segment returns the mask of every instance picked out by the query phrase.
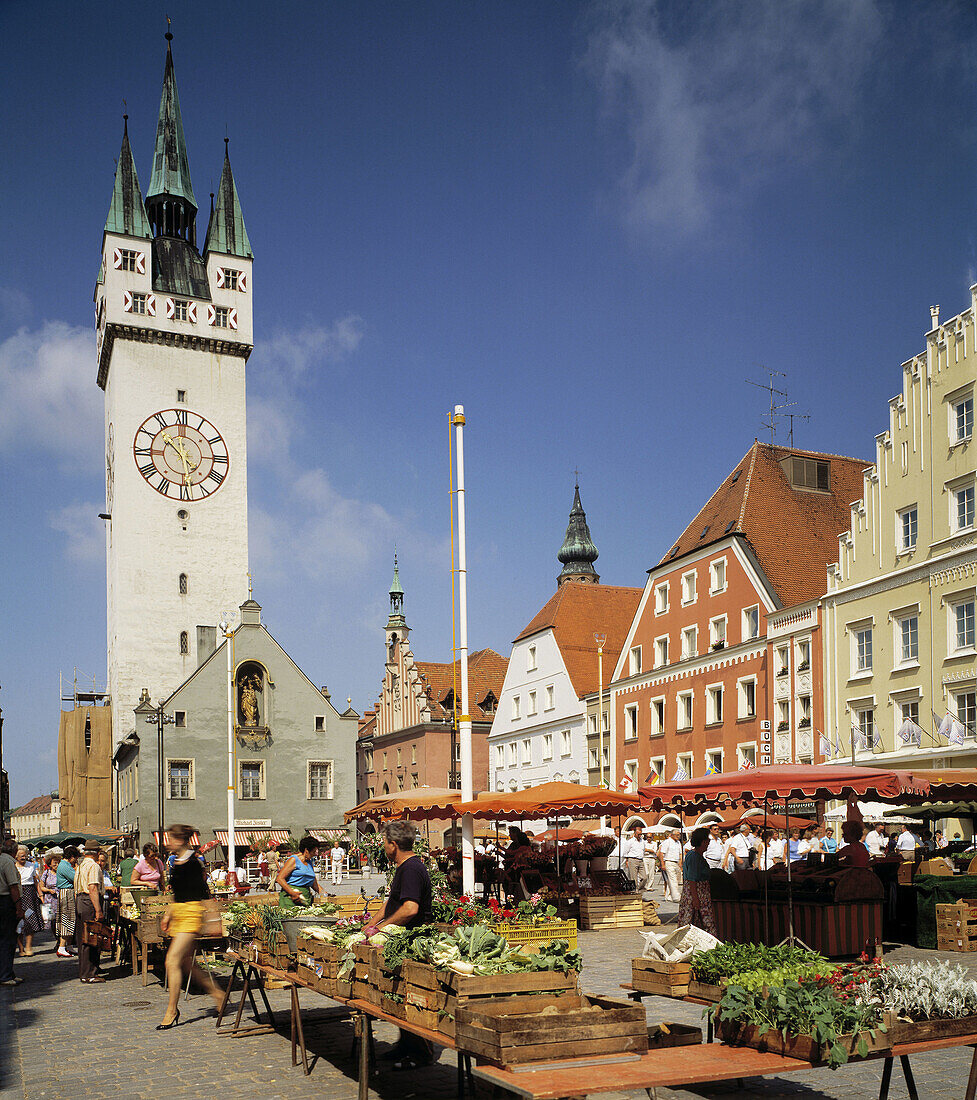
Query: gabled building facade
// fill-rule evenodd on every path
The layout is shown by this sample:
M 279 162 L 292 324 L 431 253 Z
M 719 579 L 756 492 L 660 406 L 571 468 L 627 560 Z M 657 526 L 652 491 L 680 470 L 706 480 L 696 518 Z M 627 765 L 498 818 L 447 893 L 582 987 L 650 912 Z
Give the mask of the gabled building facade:
M 641 589 L 602 585 L 593 565 L 598 555 L 590 535 L 577 487 L 566 536 L 558 556 L 563 567 L 557 579 L 557 591 L 513 642 L 500 702 L 489 739 L 490 749 L 491 786 L 495 791 L 516 790 L 548 781 L 589 782 L 589 746 L 586 727 L 587 697 L 599 689 L 598 635 L 604 638 L 604 674 L 608 677 L 641 595 Z
M 23 805 L 10 811 L 9 826 L 15 838 L 22 841 L 33 837 L 56 834 L 60 831 L 61 820 L 60 803 L 57 792 L 38 796 Z
M 627 776 L 626 785 L 653 775 L 666 779 L 789 761 L 817 762 L 821 709 L 820 618 L 818 604 L 824 585 L 821 573 L 834 556 L 837 537 L 847 523 L 850 501 L 859 492 L 864 461 L 755 442 L 650 575 L 614 670 L 611 688 L 611 719 L 616 759 L 615 784 Z
M 977 650 L 975 643 L 975 582 L 977 578 L 977 528 L 975 522 L 974 390 L 977 379 L 977 286 L 971 288 L 971 305 L 965 312 L 940 324 L 935 306 L 924 350 L 902 365 L 902 389 L 889 403 L 889 428 L 876 438 L 876 462 L 865 473 L 862 489 L 851 510 L 850 529 L 840 537 L 838 563 L 828 569 L 825 609 L 825 654 L 828 709 L 826 735 L 836 753 L 882 766 L 971 767 L 977 765 Z

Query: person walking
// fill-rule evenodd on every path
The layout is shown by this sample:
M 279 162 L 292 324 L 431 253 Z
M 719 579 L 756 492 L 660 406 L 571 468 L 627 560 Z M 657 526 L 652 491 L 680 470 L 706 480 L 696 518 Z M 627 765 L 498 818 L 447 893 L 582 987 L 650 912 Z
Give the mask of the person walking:
M 102 983 L 106 980 L 97 973 L 100 953 L 98 948 L 85 944 L 84 939 L 86 922 L 103 920 L 102 898 L 104 885 L 103 873 L 98 861 L 100 848 L 95 840 L 88 840 L 85 845 L 83 858 L 75 873 L 74 881 L 75 903 L 75 942 L 78 955 L 80 980 L 86 984 Z
M 657 865 L 658 843 L 651 833 L 646 833 L 644 841 L 644 855 L 643 859 L 644 889 L 651 890 L 653 886 L 655 869 Z
M 343 865 L 345 858 L 345 850 L 336 842 L 330 851 L 331 884 L 341 884 L 342 878 Z
M 281 868 L 276 880 L 283 893 L 278 905 L 288 908 L 311 905 L 314 897 L 322 892 L 319 886 L 313 865 L 320 843 L 314 836 L 307 835 L 299 841 L 299 851 L 289 857 Z
M 622 844 L 622 850 L 625 872 L 633 882 L 638 893 L 642 893 L 645 888 L 644 861 L 644 848 L 643 829 L 639 824 L 631 829 L 630 833 L 624 840 Z
M 690 848 L 683 860 L 683 884 L 677 919 L 679 925 L 692 924 L 714 936 L 718 936 L 711 898 L 710 878 L 711 870 L 704 854 L 710 839 L 709 829 L 700 827 L 693 831 L 690 840 Z
M 273 843 L 269 842 L 265 855 L 268 871 L 269 879 L 272 891 L 279 891 L 281 888 L 277 881 L 280 868 L 280 857 L 278 852 Z
M 666 883 L 666 899 L 677 903 L 681 902 L 681 868 L 683 855 L 680 830 L 676 828 L 671 830 L 660 846 L 659 853 L 660 865 L 665 873 Z
M 20 873 L 13 857 L 16 850 L 16 844 L 11 839 L 0 843 L 0 986 L 16 986 L 22 982 L 23 978 L 16 976 L 14 970 L 14 961 L 17 939 L 17 926 L 23 915 L 20 892 Z
M 209 993 L 219 1011 L 224 995 L 209 973 L 198 966 L 194 959 L 194 950 L 202 928 L 205 907 L 203 903 L 211 898 L 204 867 L 190 846 L 190 840 L 196 831 L 190 826 L 177 824 L 167 827 L 165 843 L 168 850 L 174 857 L 170 875 L 170 884 L 174 901 L 169 904 L 160 922 L 162 931 L 172 937 L 165 963 L 169 993 L 167 1009 L 162 1022 L 156 1027 L 157 1031 L 170 1029 L 179 1022 L 178 1002 L 188 961 L 191 975 Z
M 57 867 L 56 881 L 59 897 L 58 932 L 59 938 L 57 953 L 58 957 L 69 958 L 73 953 L 70 945 L 74 944 L 75 928 L 75 911 L 74 881 L 80 853 L 75 846 L 70 845 L 65 848 L 62 858 Z
M 28 848 L 24 845 L 18 845 L 15 858 L 20 879 L 23 921 L 18 938 L 19 952 L 22 956 L 33 956 L 33 936 L 41 931 L 42 925 L 40 909 L 39 884 L 39 870 L 37 864 L 28 859 Z
M 43 865 L 38 886 L 40 894 L 42 923 L 45 928 L 50 928 L 51 933 L 57 938 L 58 932 L 58 902 L 59 896 L 56 886 L 56 867 L 59 860 L 58 855 L 47 853 L 43 859 Z

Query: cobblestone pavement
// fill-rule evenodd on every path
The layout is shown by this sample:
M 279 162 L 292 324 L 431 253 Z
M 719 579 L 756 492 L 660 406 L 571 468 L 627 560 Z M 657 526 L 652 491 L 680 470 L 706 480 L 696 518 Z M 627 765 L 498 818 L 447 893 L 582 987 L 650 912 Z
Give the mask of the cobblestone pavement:
M 355 1066 L 351 1058 L 352 1028 L 345 1011 L 327 999 L 302 990 L 301 1000 L 307 1045 L 315 1064 L 309 1079 L 290 1063 L 288 992 L 268 991 L 279 1034 L 234 1038 L 215 1030 L 208 997 L 193 992 L 181 1005 L 181 1025 L 166 1033 L 154 1032 L 164 1010 L 163 990 L 152 974 L 146 988 L 124 968 L 106 967 L 106 984 L 84 987 L 78 982 L 76 961 L 57 959 L 49 936 L 41 939 L 34 958 L 16 960 L 16 970 L 26 981 L 16 989 L 0 988 L 0 1095 L 6 1100 L 185 1100 L 219 1096 L 223 1100 L 258 1097 L 297 1100 L 345 1100 L 356 1096 Z M 883 1063 L 879 1062 L 745 1081 L 741 1089 L 731 1082 L 682 1090 L 659 1089 L 660 1100 L 799 1097 L 808 1100 L 876 1100 Z M 580 934 L 585 963 L 581 983 L 586 992 L 622 995 L 619 984 L 630 979 L 630 961 L 642 944 L 634 929 Z M 370 1093 L 372 1100 L 446 1100 L 456 1094 L 455 1054 L 444 1050 L 435 1066 L 399 1074 L 381 1062 Z M 920 1097 L 926 1100 L 962 1100 L 972 1055 L 969 1048 L 957 1048 L 912 1059 Z M 649 1019 L 701 1024 L 699 1007 L 654 997 L 645 1001 Z M 376 1028 L 378 1054 L 397 1038 L 395 1028 L 380 1023 Z M 964 956 L 900 949 L 890 957 L 947 957 L 959 962 Z M 891 1100 L 902 1100 L 908 1093 L 897 1065 L 893 1075 Z M 643 1092 L 600 1094 L 618 1100 L 644 1098 Z M 675 907 L 664 906 L 662 912 L 667 919 Z

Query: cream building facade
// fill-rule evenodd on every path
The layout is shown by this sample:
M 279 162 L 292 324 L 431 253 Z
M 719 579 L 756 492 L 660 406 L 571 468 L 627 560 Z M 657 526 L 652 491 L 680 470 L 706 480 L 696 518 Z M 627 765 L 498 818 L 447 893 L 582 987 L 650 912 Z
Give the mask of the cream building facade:
M 971 308 L 940 324 L 938 307 L 931 309 L 932 329 L 926 333 L 924 350 L 902 365 L 902 391 L 889 402 L 889 429 L 876 437 L 876 463 L 864 473 L 862 498 L 851 505 L 851 529 L 839 537 L 839 563 L 828 567 L 827 593 L 823 600 L 826 716 L 824 734 L 837 758 L 855 758 L 857 762 L 925 767 L 977 767 L 977 648 L 975 644 L 975 580 L 977 576 L 977 530 L 975 524 L 974 390 L 977 373 L 977 286 L 971 288 Z M 959 722 L 955 739 L 937 732 L 948 713 Z

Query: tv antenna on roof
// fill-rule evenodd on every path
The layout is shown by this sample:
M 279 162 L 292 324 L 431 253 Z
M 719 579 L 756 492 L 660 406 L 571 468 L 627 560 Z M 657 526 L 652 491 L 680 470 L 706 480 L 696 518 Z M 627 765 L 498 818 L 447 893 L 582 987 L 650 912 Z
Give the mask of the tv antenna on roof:
M 793 420 L 797 418 L 809 421 L 811 415 L 787 411 L 796 408 L 796 403 L 786 400 L 788 395 L 786 389 L 779 389 L 775 383 L 775 378 L 787 378 L 786 374 L 760 365 L 760 369 L 769 375 L 769 383 L 760 383 L 747 379 L 747 383 L 768 391 L 769 397 L 768 420 L 761 420 L 762 426 L 769 429 L 771 446 L 775 441 L 775 435 L 779 416 L 786 416 L 789 420 L 789 439 L 788 446 L 793 446 Z M 779 405 L 775 400 L 778 395 L 784 397 L 785 401 Z

